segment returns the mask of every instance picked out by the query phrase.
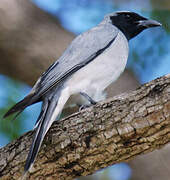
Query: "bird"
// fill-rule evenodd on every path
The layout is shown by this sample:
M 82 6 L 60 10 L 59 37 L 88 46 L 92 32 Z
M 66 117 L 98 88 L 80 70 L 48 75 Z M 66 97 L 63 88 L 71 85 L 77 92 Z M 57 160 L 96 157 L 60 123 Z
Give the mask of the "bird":
M 42 101 L 42 105 L 40 114 L 35 124 L 35 134 L 26 161 L 24 169 L 24 173 L 28 172 L 33 165 L 44 138 L 53 122 L 59 119 L 63 109 L 67 106 L 76 105 L 83 108 L 96 104 L 97 102 L 105 99 L 106 95 L 105 90 L 111 83 L 115 82 L 124 70 L 127 62 L 129 51 L 129 40 L 130 40 L 139 34 L 144 30 L 148 28 L 161 26 L 161 24 L 157 21 L 146 18 L 135 12 L 127 11 L 118 11 L 106 15 L 102 21 L 98 25 L 87 31 L 77 36 L 63 53 L 39 78 L 27 96 L 8 110 L 4 116 L 4 118 L 14 113 L 20 113 L 29 106 L 38 102 Z

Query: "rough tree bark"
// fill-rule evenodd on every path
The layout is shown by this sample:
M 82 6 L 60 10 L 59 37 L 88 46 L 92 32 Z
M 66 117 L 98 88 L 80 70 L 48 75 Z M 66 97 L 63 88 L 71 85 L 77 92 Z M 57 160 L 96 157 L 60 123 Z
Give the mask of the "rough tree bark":
M 53 124 L 45 139 L 32 171 L 29 175 L 29 179 L 69 179 L 94 173 L 95 171 L 121 161 L 128 161 L 138 155 L 150 152 L 167 144 L 170 140 L 170 75 L 167 75 L 142 86 L 135 91 L 112 98 L 98 104 L 68 117 Z M 31 143 L 33 132 L 29 132 L 0 150 L 0 169 L 1 179 L 18 179 L 21 175 L 26 157 Z

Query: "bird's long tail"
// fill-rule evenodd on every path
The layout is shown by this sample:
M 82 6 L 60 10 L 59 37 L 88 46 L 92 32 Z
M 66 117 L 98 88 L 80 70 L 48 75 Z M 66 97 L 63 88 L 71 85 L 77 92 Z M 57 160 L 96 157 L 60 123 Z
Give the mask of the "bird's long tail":
M 26 162 L 24 170 L 24 175 L 30 169 L 34 162 L 39 150 L 43 140 L 47 132 L 51 126 L 54 121 L 59 118 L 61 112 L 65 104 L 69 97 L 66 95 L 61 91 L 57 91 L 52 97 L 45 97 L 47 98 L 43 101 L 42 110 L 40 114 L 36 124 L 37 124 L 35 135 L 29 152 Z

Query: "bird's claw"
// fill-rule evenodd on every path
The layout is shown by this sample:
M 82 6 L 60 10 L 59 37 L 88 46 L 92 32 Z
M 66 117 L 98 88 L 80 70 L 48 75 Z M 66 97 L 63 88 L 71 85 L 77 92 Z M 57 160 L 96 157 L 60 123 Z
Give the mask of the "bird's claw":
M 87 105 L 82 105 L 79 107 L 79 111 L 81 111 L 92 106 L 91 104 Z

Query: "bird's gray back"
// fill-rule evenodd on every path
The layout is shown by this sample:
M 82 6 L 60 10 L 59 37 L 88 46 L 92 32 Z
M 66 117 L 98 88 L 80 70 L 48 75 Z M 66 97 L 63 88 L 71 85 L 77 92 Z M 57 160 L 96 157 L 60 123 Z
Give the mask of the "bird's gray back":
M 109 22 L 103 22 L 86 32 L 76 37 L 65 51 L 61 57 L 47 69 L 47 70 L 40 78 L 34 87 L 34 91 L 38 92 L 39 96 L 40 96 L 53 87 L 62 82 L 69 76 L 71 71 L 72 75 L 74 73 L 74 69 L 79 69 L 86 63 L 92 59 L 94 55 L 102 49 L 106 47 L 112 40 L 114 40 L 117 35 L 119 30 Z

